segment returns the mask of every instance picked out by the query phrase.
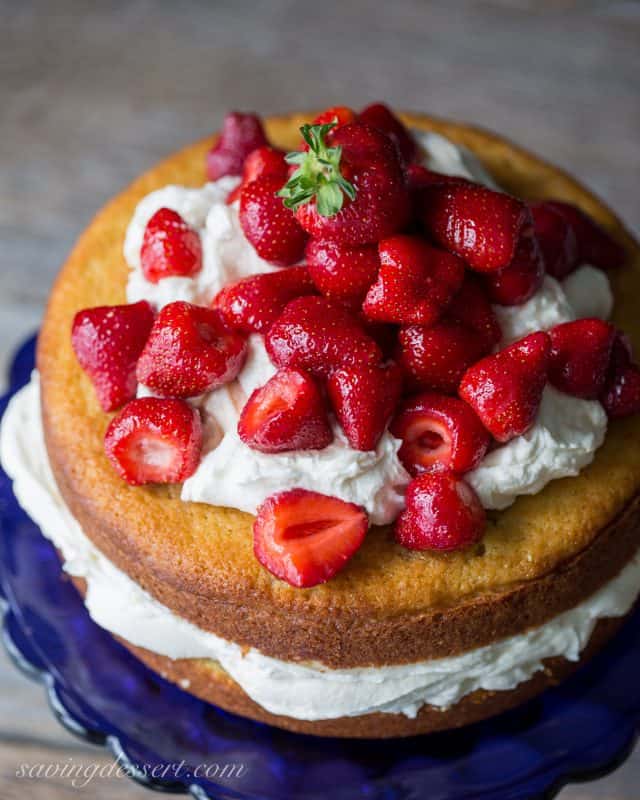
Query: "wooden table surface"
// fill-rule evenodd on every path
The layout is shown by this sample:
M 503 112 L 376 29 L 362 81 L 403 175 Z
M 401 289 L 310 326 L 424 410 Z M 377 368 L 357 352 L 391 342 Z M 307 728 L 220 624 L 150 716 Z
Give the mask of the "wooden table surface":
M 640 5 L 636 2 L 499 0 L 446 2 L 345 0 L 307 3 L 284 0 L 229 0 L 225 2 L 150 0 L 111 2 L 0 0 L 0 369 L 17 342 L 37 324 L 54 275 L 73 242 L 100 205 L 124 184 L 170 151 L 215 129 L 227 108 L 252 109 L 263 112 L 316 107 L 341 102 L 361 105 L 374 99 L 387 99 L 395 105 L 462 119 L 496 129 L 571 170 L 610 202 L 634 230 L 640 230 L 640 76 Z M 131 800 L 149 795 L 123 778 L 98 779 L 82 790 L 56 779 L 26 782 L 15 775 L 22 763 L 108 763 L 109 757 L 65 734 L 51 718 L 41 688 L 25 681 L 0 653 L 0 800 L 60 800 L 69 796 Z M 637 752 L 619 771 L 598 782 L 564 789 L 561 800 L 636 800 L 640 795 L 640 757 Z

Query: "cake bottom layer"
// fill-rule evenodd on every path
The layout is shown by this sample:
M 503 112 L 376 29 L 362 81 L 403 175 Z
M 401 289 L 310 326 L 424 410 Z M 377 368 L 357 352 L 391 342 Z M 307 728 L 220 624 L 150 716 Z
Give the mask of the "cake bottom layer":
M 413 719 L 405 715 L 377 712 L 354 717 L 309 721 L 270 713 L 251 699 L 217 662 L 207 659 L 171 659 L 132 644 L 119 637 L 115 637 L 123 646 L 152 670 L 194 696 L 232 713 L 296 733 L 343 738 L 384 738 L 405 737 L 459 728 L 494 716 L 519 706 L 566 679 L 596 654 L 618 631 L 632 612 L 625 617 L 604 619 L 598 622 L 586 647 L 577 662 L 558 657 L 544 661 L 544 668 L 512 690 L 500 691 L 479 690 L 467 695 L 450 708 L 442 709 L 424 704 Z M 72 579 L 80 592 L 84 595 L 85 583 L 80 579 Z

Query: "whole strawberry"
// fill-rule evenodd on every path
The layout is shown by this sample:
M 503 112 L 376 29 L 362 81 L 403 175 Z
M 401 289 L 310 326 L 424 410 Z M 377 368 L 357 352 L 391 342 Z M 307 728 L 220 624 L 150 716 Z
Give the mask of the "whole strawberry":
M 290 209 L 285 207 L 276 194 L 282 185 L 282 181 L 277 177 L 265 175 L 244 186 L 240 194 L 240 203 L 239 218 L 242 229 L 247 239 L 253 246 L 260 257 L 273 264 L 280 266 L 288 266 L 300 261 L 304 253 L 307 236 Z
M 316 126 L 305 125 L 300 129 L 309 150 L 289 154 L 286 161 L 299 167 L 279 193 L 287 207 L 293 209 L 300 224 L 313 238 L 334 240 L 346 245 L 373 243 L 394 233 L 406 224 L 409 216 L 409 195 L 397 150 L 389 138 L 379 131 L 357 122 L 334 128 L 334 122 Z

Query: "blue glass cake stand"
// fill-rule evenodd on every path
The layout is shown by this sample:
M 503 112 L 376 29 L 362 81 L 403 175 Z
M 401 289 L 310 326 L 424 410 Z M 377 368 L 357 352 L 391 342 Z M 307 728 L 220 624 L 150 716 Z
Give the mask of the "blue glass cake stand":
M 67 729 L 93 743 L 107 745 L 130 777 L 156 790 L 219 800 L 353 800 L 528 800 L 553 797 L 566 782 L 598 778 L 622 762 L 632 749 L 640 724 L 640 614 L 631 619 L 608 649 L 565 684 L 517 710 L 456 732 L 391 741 L 351 741 L 294 735 L 242 719 L 195 699 L 151 672 L 90 619 L 76 591 L 62 572 L 54 549 L 15 502 L 8 477 L 0 471 L 0 602 L 4 610 L 4 641 L 11 657 L 24 672 L 43 683 L 54 714 Z M 27 381 L 34 362 L 34 340 L 30 340 L 18 351 L 11 369 L 9 393 L 0 402 L 1 414 L 11 394 Z

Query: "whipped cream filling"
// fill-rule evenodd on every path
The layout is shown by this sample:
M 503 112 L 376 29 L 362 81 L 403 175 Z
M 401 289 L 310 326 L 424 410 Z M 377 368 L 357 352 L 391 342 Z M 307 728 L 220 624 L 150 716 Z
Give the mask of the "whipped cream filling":
M 49 464 L 44 443 L 40 410 L 38 377 L 35 373 L 31 383 L 13 398 L 2 421 L 0 432 L 0 462 L 12 479 L 16 499 L 63 555 L 65 572 L 87 580 L 86 606 L 95 623 L 133 644 L 171 658 L 202 658 L 215 660 L 257 704 L 272 713 L 309 721 L 367 714 L 373 712 L 400 713 L 413 718 L 424 703 L 445 710 L 475 690 L 506 691 L 516 687 L 543 668 L 543 660 L 557 656 L 577 662 L 599 619 L 624 616 L 631 608 L 640 590 L 640 554 L 636 555 L 614 579 L 581 604 L 534 629 L 457 656 L 410 664 L 352 669 L 330 669 L 320 664 L 297 664 L 268 657 L 253 649 L 246 650 L 189 623 L 158 602 L 102 555 L 87 538 L 59 494 Z
M 385 431 L 375 451 L 365 453 L 351 449 L 338 425 L 334 425 L 335 441 L 324 450 L 265 455 L 249 448 L 238 438 L 237 423 L 242 406 L 253 390 L 263 385 L 275 372 L 259 335 L 249 337 L 247 362 L 237 381 L 193 401 L 202 410 L 206 434 L 202 460 L 193 476 L 184 483 L 181 499 L 231 507 L 253 513 L 270 494 L 294 487 L 313 489 L 365 507 L 373 525 L 390 524 L 404 507 L 403 493 L 410 478 L 397 457 L 400 442 Z M 124 255 L 131 269 L 126 295 L 131 303 L 144 298 L 159 307 L 178 299 L 207 304 L 224 285 L 253 274 L 274 271 L 274 267 L 259 257 L 242 232 L 238 218 L 238 203 L 227 205 L 225 199 L 240 179 L 228 177 L 196 189 L 169 185 L 146 196 L 138 205 L 125 236 Z M 527 434 L 491 452 L 468 477 L 487 509 L 507 508 L 518 495 L 536 493 L 552 480 L 577 474 L 592 459 L 606 432 L 606 417 L 597 403 L 567 397 L 547 388 L 536 423 Z M 504 334 L 500 348 L 536 330 L 547 330 L 560 323 L 586 316 L 608 317 L 613 301 L 607 276 L 601 271 L 585 264 L 561 283 L 547 275 L 540 290 L 523 306 L 494 306 Z M 192 278 L 166 278 L 153 285 L 145 279 L 140 266 L 140 249 L 147 221 L 163 205 L 176 210 L 200 233 L 203 247 L 203 270 Z M 463 177 L 495 186 L 475 155 L 435 132 L 417 134 L 428 168 Z

